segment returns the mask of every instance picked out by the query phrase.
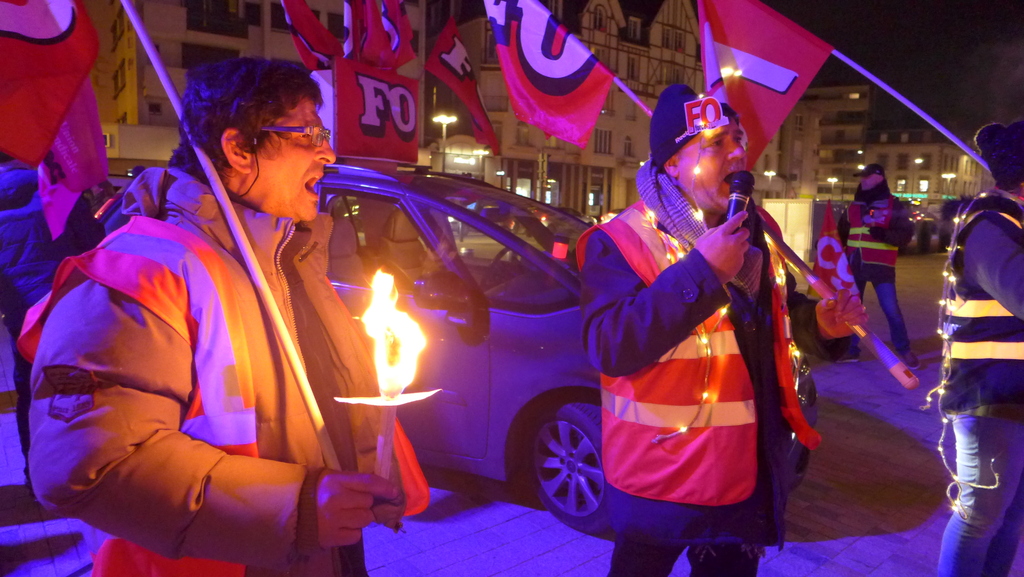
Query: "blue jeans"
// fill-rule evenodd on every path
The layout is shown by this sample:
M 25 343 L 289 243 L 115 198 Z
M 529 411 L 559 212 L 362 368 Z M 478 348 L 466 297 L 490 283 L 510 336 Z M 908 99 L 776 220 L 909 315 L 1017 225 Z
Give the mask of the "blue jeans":
M 905 323 L 898 303 L 895 283 L 872 283 L 880 306 L 887 319 L 890 331 L 893 346 L 897 352 L 902 353 L 910 351 L 910 343 Z M 855 333 L 851 338 L 851 342 L 849 352 L 854 355 L 860 355 L 859 343 L 860 339 Z M 862 301 L 864 297 L 867 281 L 858 279 L 856 283 Z
M 985 485 L 995 484 L 993 470 L 999 474 L 999 485 L 992 490 L 964 486 L 960 500 L 967 514 L 966 521 L 955 511 L 945 530 L 941 545 L 938 576 L 943 577 L 1005 577 L 1010 573 L 1024 523 L 1024 423 L 989 417 L 958 416 L 953 421 L 957 453 L 957 475 L 962 481 Z

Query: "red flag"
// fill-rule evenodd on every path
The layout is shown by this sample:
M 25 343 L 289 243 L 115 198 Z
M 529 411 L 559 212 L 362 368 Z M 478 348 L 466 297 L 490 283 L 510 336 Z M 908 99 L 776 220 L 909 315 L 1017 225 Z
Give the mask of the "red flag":
M 357 0 L 360 5 L 360 13 L 357 19 L 362 25 L 361 43 L 359 53 L 359 59 L 363 62 L 381 68 L 391 69 L 395 67 L 395 53 L 391 51 L 389 40 L 383 21 L 380 8 L 375 0 Z
M 729 103 L 739 113 L 748 138 L 748 168 L 752 167 L 831 52 L 832 47 L 756 0 L 698 0 L 698 6 L 707 93 Z M 720 94 L 724 86 L 725 98 Z
M 496 48 L 514 112 L 519 119 L 535 126 L 550 134 L 584 148 L 587 144 L 614 77 L 610 71 L 540 3 L 536 0 L 503 0 L 485 2 L 488 17 L 496 42 Z
M 65 118 L 49 152 L 39 166 L 39 187 L 44 216 L 54 240 L 62 234 L 69 214 L 82 191 L 107 179 L 108 165 L 96 100 L 90 81 L 82 82 L 75 100 Z
M 817 254 L 814 266 L 814 274 L 835 290 L 848 289 L 855 295 L 859 293 L 846 255 L 839 237 L 830 199 L 826 208 L 826 213 L 817 244 Z
M 337 59 L 335 63 L 336 109 L 336 126 L 337 130 L 336 149 L 338 156 L 346 156 L 370 158 L 383 158 L 415 163 L 418 159 L 417 126 L 417 81 L 364 63 L 349 59 Z
M 399 67 L 417 58 L 412 43 L 412 29 L 403 0 L 384 0 L 382 16 L 384 29 L 388 37 L 390 50 L 394 59 L 394 68 Z
M 311 70 L 317 70 L 330 69 L 331 59 L 336 56 L 344 57 L 345 53 L 341 42 L 330 33 L 322 24 L 304 0 L 282 0 L 286 18 L 292 38 L 303 64 Z
M 478 143 L 489 145 L 494 155 L 500 154 L 499 142 L 481 101 L 475 77 L 466 48 L 458 34 L 457 24 L 451 17 L 445 27 L 441 32 L 425 65 L 425 69 L 447 85 L 466 106 L 471 114 L 475 139 Z
M 81 0 L 17 0 L 13 2 L 0 0 L 0 85 L 0 108 L 3 112 L 3 120 L 0 124 L 0 150 L 34 167 L 43 160 L 83 82 L 87 77 L 98 52 L 98 38 Z

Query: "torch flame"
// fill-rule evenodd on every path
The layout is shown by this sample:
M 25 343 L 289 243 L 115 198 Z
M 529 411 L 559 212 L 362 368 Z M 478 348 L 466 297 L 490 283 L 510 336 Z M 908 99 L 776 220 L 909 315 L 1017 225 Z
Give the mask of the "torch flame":
M 419 326 L 408 314 L 398 311 L 395 306 L 398 298 L 393 276 L 378 270 L 372 281 L 372 289 L 373 295 L 369 306 L 362 317 L 367 333 L 375 341 L 374 354 L 379 388 L 381 396 L 391 400 L 397 398 L 415 377 L 418 356 L 426 344 L 426 340 Z

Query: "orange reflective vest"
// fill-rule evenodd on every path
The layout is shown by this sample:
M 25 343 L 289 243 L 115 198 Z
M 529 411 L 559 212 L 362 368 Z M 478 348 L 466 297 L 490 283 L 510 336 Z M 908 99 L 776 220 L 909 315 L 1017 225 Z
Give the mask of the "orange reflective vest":
M 863 210 L 867 208 L 865 204 L 856 202 L 851 204 L 848 210 L 850 229 L 847 244 L 848 256 L 851 260 L 857 250 L 861 250 L 861 261 L 866 264 L 874 264 L 895 267 L 897 259 L 898 247 L 875 240 L 870 233 L 869 227 L 863 222 Z M 894 199 L 890 196 L 887 202 L 887 209 L 882 209 L 884 217 L 880 223 L 873 224 L 872 226 L 886 226 L 893 213 Z
M 66 282 L 78 273 L 132 298 L 158 316 L 193 347 L 195 372 L 195 393 L 180 428 L 181 432 L 231 454 L 258 457 L 254 380 L 245 336 L 239 333 L 242 326 L 240 310 L 226 265 L 210 245 L 181 227 L 148 217 L 134 216 L 129 223 L 106 238 L 97 249 L 63 261 L 57 270 L 51 294 L 29 311 L 17 347 L 28 360 L 34 359 L 44 324 Z M 144 575 L 148 577 L 243 577 L 245 565 L 205 559 L 187 558 L 169 559 L 124 539 L 114 538 L 104 541 L 94 559 L 93 576 L 100 577 Z M 407 498 L 407 515 L 422 512 L 429 499 L 429 490 L 407 438 L 396 422 L 395 445 Z M 121 234 L 133 235 L 132 244 L 139 247 L 139 254 L 103 249 Z
M 724 307 L 708 318 L 656 362 L 631 375 L 619 377 L 602 376 L 602 454 L 605 477 L 614 487 L 635 496 L 680 503 L 715 506 L 737 503 L 751 496 L 757 479 L 757 415 L 751 378 L 735 337 L 735 329 Z M 686 256 L 678 241 L 658 229 L 654 216 L 641 202 L 631 206 L 610 222 L 593 228 L 581 237 L 577 254 L 582 268 L 586 252 L 585 244 L 591 233 L 598 228 L 608 233 L 635 273 L 649 286 L 664 269 Z M 783 415 L 801 442 L 813 450 L 821 439 L 802 415 L 796 391 L 796 365 L 799 354 L 793 342 L 788 315 L 784 263 L 778 255 L 772 253 L 774 349 Z

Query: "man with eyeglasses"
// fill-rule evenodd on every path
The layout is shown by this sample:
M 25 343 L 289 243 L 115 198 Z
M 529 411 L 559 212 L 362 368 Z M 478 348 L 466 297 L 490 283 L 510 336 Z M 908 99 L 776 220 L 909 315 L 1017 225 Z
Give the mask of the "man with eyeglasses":
M 47 508 L 84 521 L 96 530 L 90 541 L 96 555 L 93 575 L 284 576 L 366 576 L 360 529 L 375 521 L 397 528 L 405 508 L 397 466 L 391 480 L 373 476 L 378 411 L 334 402 L 334 396 L 375 396 L 377 389 L 370 350 L 363 333 L 325 279 L 330 219 L 318 215 L 317 181 L 336 158 L 317 111 L 323 97 L 306 70 L 286 62 L 242 58 L 190 69 L 183 102 L 182 139 L 166 169 L 148 169 L 126 190 L 124 210 L 134 218 L 89 254 L 61 265 L 51 298 L 30 316 L 19 346 L 34 358 L 31 463 L 36 494 Z M 213 161 L 247 234 L 300 353 L 343 471 L 329 470 L 284 355 L 191 146 L 199 145 Z
M 592 228 L 580 238 L 583 340 L 592 364 L 602 372 L 602 454 L 609 516 L 616 536 L 609 577 L 667 577 L 685 549 L 694 577 L 755 576 L 764 547 L 783 544 L 785 503 L 797 472 L 790 455 L 797 441 L 813 449 L 820 439 L 802 414 L 796 391 L 800 352 L 837 359 L 847 347 L 848 323 L 865 321 L 861 302 L 846 291 L 836 299 L 816 303 L 798 292 L 780 257 L 769 250 L 763 231 L 769 224 L 753 206 L 726 221 L 729 192 L 726 175 L 745 169 L 745 133 L 734 110 L 716 100 L 702 99 L 684 84 L 665 88 L 650 121 L 651 157 L 636 175 L 640 201 L 608 222 Z M 708 121 L 697 126 L 694 109 Z

